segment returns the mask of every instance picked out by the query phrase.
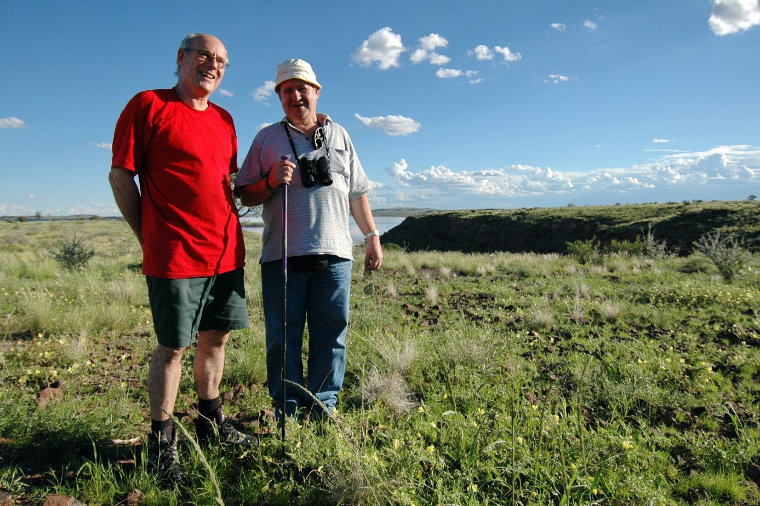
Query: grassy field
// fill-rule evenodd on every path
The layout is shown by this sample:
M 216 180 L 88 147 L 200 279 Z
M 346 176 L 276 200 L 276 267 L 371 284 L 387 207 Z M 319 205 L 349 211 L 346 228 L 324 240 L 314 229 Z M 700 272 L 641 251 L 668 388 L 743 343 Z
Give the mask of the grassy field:
M 600 253 L 584 264 L 571 255 L 545 254 L 407 252 L 389 247 L 382 271 L 367 279 L 355 265 L 346 384 L 336 417 L 319 424 L 289 425 L 284 450 L 270 418 L 271 409 L 265 385 L 264 337 L 257 261 L 261 238 L 248 235 L 247 286 L 252 328 L 232 334 L 223 386 L 226 411 L 249 431 L 262 434 L 262 444 L 245 453 L 198 452 L 187 437 L 180 439 L 180 454 L 190 474 L 183 489 L 162 489 L 146 470 L 142 443 L 148 430 L 146 379 L 148 359 L 155 344 L 137 243 L 123 221 L 95 221 L 0 224 L 0 504 L 42 504 L 50 494 L 66 495 L 88 504 L 655 504 L 756 504 L 760 502 L 760 257 L 755 253 L 750 265 L 729 284 L 705 256 L 650 258 L 638 255 Z M 49 255 L 61 242 L 76 235 L 96 253 L 81 271 L 66 271 Z M 188 354 L 175 417 L 191 433 L 195 398 Z

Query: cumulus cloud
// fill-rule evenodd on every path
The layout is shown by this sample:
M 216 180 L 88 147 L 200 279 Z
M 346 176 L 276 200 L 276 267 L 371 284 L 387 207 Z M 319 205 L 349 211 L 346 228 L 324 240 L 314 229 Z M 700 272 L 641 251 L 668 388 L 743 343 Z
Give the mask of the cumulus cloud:
M 234 94 L 231 92 L 225 89 L 219 88 L 219 92 L 222 96 L 229 97 L 234 97 Z
M 521 54 L 517 52 L 512 52 L 509 47 L 496 46 L 492 49 L 485 45 L 477 45 L 473 50 L 467 52 L 469 54 L 474 55 L 477 60 L 493 60 L 496 52 L 502 55 L 505 62 L 513 62 L 521 60 L 522 58 Z
M 652 162 L 627 168 L 604 168 L 583 172 L 563 172 L 552 169 L 520 164 L 494 169 L 470 170 L 456 170 L 440 165 L 414 171 L 403 158 L 386 169 L 386 173 L 395 183 L 397 191 L 414 191 L 420 198 L 453 200 L 449 196 L 454 195 L 460 200 L 479 196 L 493 198 L 513 198 L 558 195 L 572 196 L 581 192 L 595 192 L 600 195 L 611 195 L 641 190 L 681 188 L 685 191 L 696 186 L 708 188 L 712 185 L 724 185 L 731 182 L 742 185 L 760 183 L 760 147 L 738 145 L 734 146 L 720 146 L 706 151 L 666 155 Z
M 584 27 L 592 31 L 597 29 L 598 27 L 598 25 L 594 22 L 590 20 L 585 20 L 583 24 Z
M 563 23 L 555 22 L 557 23 L 551 23 L 551 28 L 556 31 L 563 31 L 566 29 L 566 25 Z
M 356 113 L 355 117 L 370 128 L 377 128 L 383 131 L 387 134 L 391 136 L 408 135 L 418 131 L 421 125 L 416 120 L 399 115 L 395 115 L 368 117 L 364 117 Z
M 760 2 L 757 0 L 715 0 L 713 6 L 712 12 L 708 22 L 711 29 L 716 35 L 722 36 L 747 30 L 755 26 L 760 25 Z
M 399 66 L 399 59 L 401 55 L 407 48 L 404 47 L 400 35 L 394 33 L 390 27 L 385 27 L 370 35 L 368 39 L 363 42 L 351 56 L 351 58 L 362 66 L 369 66 L 376 62 L 378 69 L 384 70 Z
M 417 49 L 412 54 L 409 59 L 416 64 L 426 60 L 435 65 L 445 65 L 451 60 L 449 57 L 439 54 L 435 50 L 438 48 L 446 48 L 449 42 L 443 37 L 436 33 L 432 33 L 429 35 L 418 39 L 419 44 Z
M 445 79 L 446 78 L 453 78 L 461 76 L 463 73 L 461 70 L 455 69 L 439 68 L 436 73 L 437 77 Z
M 19 129 L 25 127 L 24 121 L 18 118 L 14 117 L 7 117 L 5 118 L 0 118 L 0 128 L 10 128 Z
M 97 143 L 94 145 L 98 148 L 108 150 L 110 151 L 112 148 L 112 143 L 99 142 L 101 143 Z
M 651 141 L 654 143 L 659 144 L 668 143 L 672 141 L 669 139 L 658 138 L 655 138 Z
M 275 81 L 265 81 L 265 83 L 250 94 L 257 102 L 263 102 L 268 103 L 269 99 L 274 95 Z

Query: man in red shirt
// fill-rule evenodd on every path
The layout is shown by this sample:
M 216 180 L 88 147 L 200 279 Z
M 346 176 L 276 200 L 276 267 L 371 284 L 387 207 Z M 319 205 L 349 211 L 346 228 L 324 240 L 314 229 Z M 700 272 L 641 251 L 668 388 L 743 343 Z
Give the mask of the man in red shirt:
M 194 374 L 199 398 L 196 430 L 199 441 L 246 445 L 251 443 L 251 437 L 236 430 L 224 416 L 221 405 L 219 387 L 224 367 L 225 347 L 231 330 L 249 326 L 243 281 L 244 251 L 243 237 L 230 187 L 230 173 L 237 172 L 237 140 L 233 120 L 227 111 L 209 101 L 209 96 L 219 87 L 228 66 L 227 50 L 220 40 L 208 34 L 190 34 L 183 40 L 177 53 L 177 83 L 174 88 L 143 91 L 131 99 L 123 111 L 115 127 L 112 164 L 109 180 L 119 209 L 140 242 L 143 252 L 143 265 L 158 343 L 151 360 L 148 375 L 151 427 L 148 442 L 149 462 L 164 480 L 180 481 L 184 476 L 176 446 L 177 435 L 169 415 L 173 412 L 180 382 L 182 354 L 197 335 L 197 348 L 194 360 Z

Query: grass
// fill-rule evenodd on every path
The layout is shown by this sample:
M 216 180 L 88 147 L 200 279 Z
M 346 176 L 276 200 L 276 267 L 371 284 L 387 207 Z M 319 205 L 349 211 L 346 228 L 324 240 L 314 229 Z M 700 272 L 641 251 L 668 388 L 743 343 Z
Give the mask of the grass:
M 87 504 L 121 504 L 139 495 L 143 504 L 456 504 L 754 504 L 760 501 L 760 315 L 760 259 L 754 254 L 751 270 L 727 284 L 701 256 L 658 258 L 606 254 L 589 264 L 560 254 L 411 252 L 388 248 L 383 269 L 367 279 L 355 265 L 346 382 L 335 419 L 304 425 L 289 424 L 284 459 L 277 431 L 267 414 L 271 409 L 265 382 L 264 341 L 258 270 L 259 236 L 249 235 L 246 279 L 252 327 L 232 334 L 222 388 L 227 412 L 249 431 L 264 434 L 261 446 L 234 455 L 213 448 L 200 453 L 186 436 L 180 439 L 180 452 L 190 478 L 183 489 L 162 489 L 146 470 L 141 443 L 148 428 L 146 378 L 148 360 L 155 344 L 137 243 L 124 222 L 95 221 L 0 224 L 0 469 L 0 488 L 18 503 L 41 503 L 51 494 L 70 495 Z M 63 270 L 47 252 L 76 232 L 96 254 L 80 271 Z M 189 352 L 174 416 L 187 428 L 195 414 Z M 38 398 L 46 387 L 57 393 L 42 406 Z

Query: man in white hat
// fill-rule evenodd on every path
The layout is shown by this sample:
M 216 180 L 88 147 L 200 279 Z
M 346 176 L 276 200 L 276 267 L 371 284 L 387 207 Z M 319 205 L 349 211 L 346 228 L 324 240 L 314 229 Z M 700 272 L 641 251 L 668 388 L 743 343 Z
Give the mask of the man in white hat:
M 317 102 L 322 88 L 310 64 L 302 59 L 288 59 L 277 67 L 275 89 L 286 117 L 258 132 L 236 180 L 236 191 L 245 205 L 263 205 L 264 232 L 261 259 L 263 301 L 266 327 L 267 353 L 267 381 L 277 417 L 295 414 L 319 417 L 332 412 L 344 378 L 353 248 L 348 219 L 350 214 L 366 238 L 365 270 L 378 270 L 382 264 L 383 254 L 367 195 L 371 187 L 347 131 L 324 114 L 317 114 Z M 286 406 L 282 406 L 281 358 L 282 350 L 282 254 L 281 241 L 283 229 L 282 188 L 283 183 L 289 183 L 287 216 L 288 246 L 287 329 L 287 380 L 306 387 L 311 396 L 296 387 L 287 388 Z M 303 378 L 302 345 L 305 326 L 309 329 L 308 378 Z M 314 404 L 311 394 L 321 402 Z

